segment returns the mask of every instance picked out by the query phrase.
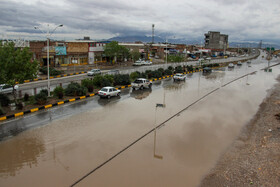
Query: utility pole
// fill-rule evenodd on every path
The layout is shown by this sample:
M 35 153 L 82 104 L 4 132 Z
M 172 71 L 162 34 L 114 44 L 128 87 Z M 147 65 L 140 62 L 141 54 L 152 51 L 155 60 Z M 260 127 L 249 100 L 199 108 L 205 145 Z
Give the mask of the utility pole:
M 166 66 L 167 64 L 167 53 L 168 55 L 167 50 L 167 37 L 166 40 Z
M 154 30 L 155 24 L 152 24 L 152 45 L 154 42 Z

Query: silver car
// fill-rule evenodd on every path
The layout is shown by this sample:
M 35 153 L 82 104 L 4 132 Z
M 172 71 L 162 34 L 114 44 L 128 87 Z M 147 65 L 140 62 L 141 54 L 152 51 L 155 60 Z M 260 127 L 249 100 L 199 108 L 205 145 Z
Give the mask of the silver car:
M 92 76 L 96 75 L 101 74 L 101 70 L 99 69 L 93 69 L 87 72 L 87 74 L 88 76 Z
M 113 96 L 120 96 L 121 91 L 116 89 L 117 88 L 111 87 L 103 87 L 99 92 L 98 90 L 98 95 L 102 98 L 111 98 Z
M 13 87 L 10 85 L 5 84 L 1 84 L 0 87 L 0 93 L 6 93 L 4 94 L 11 93 L 13 92 Z M 14 88 L 16 91 L 18 89 L 18 85 L 15 85 Z
M 174 81 L 179 81 L 184 80 L 185 81 L 186 80 L 186 76 L 180 73 L 178 73 L 174 75 L 173 78 Z

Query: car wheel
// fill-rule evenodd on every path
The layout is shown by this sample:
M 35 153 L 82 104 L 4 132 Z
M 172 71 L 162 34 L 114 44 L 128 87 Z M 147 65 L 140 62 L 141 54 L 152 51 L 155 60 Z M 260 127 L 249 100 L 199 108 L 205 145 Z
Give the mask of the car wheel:
M 133 90 L 135 90 L 135 87 L 132 87 Z
M 111 97 L 111 95 L 108 95 L 107 98 L 110 99 Z
M 140 90 L 143 90 L 143 86 L 142 87 L 141 85 Z
M 152 86 L 152 84 L 149 84 L 149 88 L 153 87 Z
M 117 93 L 117 96 L 120 96 L 120 93 Z

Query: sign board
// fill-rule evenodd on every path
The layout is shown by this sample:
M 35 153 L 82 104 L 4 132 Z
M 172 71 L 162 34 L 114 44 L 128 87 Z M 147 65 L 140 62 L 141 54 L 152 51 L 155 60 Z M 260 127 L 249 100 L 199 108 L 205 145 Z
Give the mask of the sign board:
M 65 46 L 57 46 L 56 45 L 55 50 L 56 55 L 67 55 L 66 48 Z

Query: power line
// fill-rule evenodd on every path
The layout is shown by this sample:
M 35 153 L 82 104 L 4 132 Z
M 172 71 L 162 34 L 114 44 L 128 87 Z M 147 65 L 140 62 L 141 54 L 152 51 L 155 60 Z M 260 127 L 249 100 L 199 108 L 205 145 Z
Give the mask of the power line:
M 169 121 L 194 105 L 206 97 L 212 94 L 220 89 L 220 87 L 217 88 L 209 92 L 189 105 L 178 112 L 166 120 L 150 130 L 143 135 L 127 146 L 120 151 L 104 162 L 86 174 L 71 185 L 71 187 L 75 186 L 76 185 L 91 174 L 102 167 L 116 157 L 138 142 L 145 137 L 157 129 L 163 126 Z M 249 73 L 239 77 L 221 86 L 222 87 L 224 87 L 232 83 L 249 75 L 251 75 L 257 72 L 258 71 L 254 71 L 254 72 Z M 280 63 L 276 64 L 272 66 L 280 65 Z

